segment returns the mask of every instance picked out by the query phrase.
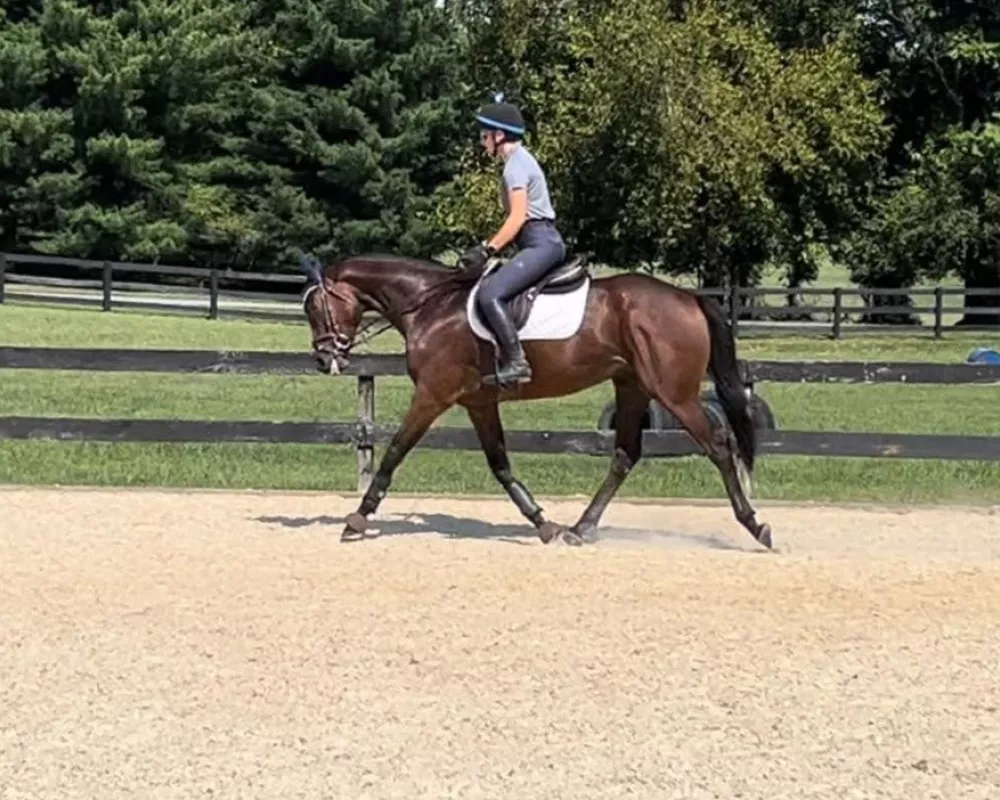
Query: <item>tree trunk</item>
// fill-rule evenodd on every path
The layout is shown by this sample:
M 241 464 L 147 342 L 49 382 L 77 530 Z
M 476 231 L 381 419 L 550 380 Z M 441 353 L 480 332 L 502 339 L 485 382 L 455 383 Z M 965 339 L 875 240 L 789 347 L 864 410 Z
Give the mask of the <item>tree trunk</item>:
M 922 324 L 921 319 L 915 314 L 905 311 L 892 311 L 893 308 L 907 307 L 913 305 L 912 297 L 907 294 L 893 295 L 868 294 L 862 293 L 862 298 L 866 306 L 858 321 L 862 324 L 906 326 L 918 326 Z M 873 285 L 861 289 L 897 289 L 906 287 L 883 285 Z
M 789 284 L 788 288 L 789 290 L 785 297 L 786 299 L 786 308 L 793 309 L 797 309 L 807 305 L 803 296 L 796 290 L 802 288 L 799 282 Z M 813 316 L 811 312 L 803 310 L 796 313 L 787 313 L 782 315 L 782 319 L 790 321 L 803 321 L 808 322 L 813 321 Z
M 984 265 L 984 267 L 970 272 L 966 274 L 965 289 L 992 289 L 998 292 L 993 295 L 975 295 L 965 294 L 964 299 L 964 313 L 955 326 L 1000 326 L 1000 314 L 995 311 L 980 311 L 976 309 L 995 309 L 1000 308 L 1000 275 L 997 270 Z
M 802 250 L 793 258 L 788 276 L 788 292 L 786 296 L 786 308 L 792 309 L 807 305 L 802 294 L 798 291 L 806 280 L 815 279 L 817 271 L 812 263 L 806 257 Z M 805 310 L 798 313 L 786 313 L 782 318 L 791 321 L 813 321 L 813 315 Z

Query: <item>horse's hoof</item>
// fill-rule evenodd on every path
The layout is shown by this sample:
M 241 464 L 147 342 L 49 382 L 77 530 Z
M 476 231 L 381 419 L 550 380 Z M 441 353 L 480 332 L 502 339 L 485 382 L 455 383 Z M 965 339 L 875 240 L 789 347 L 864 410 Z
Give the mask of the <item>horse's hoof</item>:
M 764 522 L 760 527 L 757 533 L 757 537 L 758 542 L 768 549 L 772 549 L 772 533 L 770 525 Z
M 598 542 L 599 538 L 597 531 L 596 526 L 574 526 L 569 530 L 579 538 L 581 543 L 590 544 L 594 544 Z
M 543 544 L 548 544 L 566 532 L 564 527 L 551 521 L 547 521 L 538 527 L 538 535 Z
M 584 544 L 584 539 L 574 531 L 571 529 L 563 530 L 562 537 L 562 542 L 568 546 L 579 547 Z
M 364 516 L 356 512 L 348 515 L 345 521 L 345 527 L 340 538 L 342 542 L 351 542 L 359 540 L 363 538 L 368 526 L 368 522 Z

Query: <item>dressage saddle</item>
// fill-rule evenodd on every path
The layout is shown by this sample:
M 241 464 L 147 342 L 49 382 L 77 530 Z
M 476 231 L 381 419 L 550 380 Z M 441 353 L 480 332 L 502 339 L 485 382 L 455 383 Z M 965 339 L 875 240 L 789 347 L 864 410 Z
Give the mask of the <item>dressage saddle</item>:
M 589 277 L 587 254 L 578 254 L 568 259 L 524 290 L 513 297 L 509 303 L 511 319 L 516 329 L 520 330 L 526 323 L 533 305 L 538 296 L 542 294 L 563 294 L 570 293 L 579 288 Z

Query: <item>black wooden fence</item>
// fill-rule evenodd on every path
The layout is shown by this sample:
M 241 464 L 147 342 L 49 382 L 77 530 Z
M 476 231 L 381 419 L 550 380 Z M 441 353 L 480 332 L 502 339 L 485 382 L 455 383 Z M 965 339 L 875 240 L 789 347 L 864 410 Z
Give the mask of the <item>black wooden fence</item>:
M 216 319 L 223 316 L 303 323 L 304 319 L 296 302 L 305 278 L 300 274 L 246 272 L 229 269 L 90 260 L 38 255 L 0 253 L 0 304 L 15 299 L 38 303 L 100 309 L 108 312 L 115 308 L 149 311 L 167 311 L 191 314 Z M 69 277 L 38 274 L 51 271 L 90 275 L 94 277 Z M 220 306 L 221 298 L 243 304 L 228 310 Z
M 354 445 L 358 453 L 358 490 L 367 488 L 375 466 L 374 446 L 389 441 L 397 427 L 378 425 L 375 419 L 375 378 L 406 375 L 404 358 L 399 355 L 358 355 L 343 375 L 355 378 L 358 384 L 358 416 L 355 422 L 208 421 L 164 419 L 105 419 L 25 417 L 0 417 L 0 439 L 41 439 L 151 442 L 253 442 Z M 318 374 L 308 354 L 292 352 L 256 352 L 37 348 L 1 347 L 0 369 L 30 369 L 161 372 L 197 374 L 314 374 L 318 380 L 330 378 Z M 1000 436 L 921 435 L 911 434 L 760 430 L 760 454 L 890 458 L 1000 460 Z M 740 367 L 749 392 L 759 382 L 977 384 L 1000 385 L 1000 365 L 907 363 L 743 361 Z M 506 432 L 508 449 L 515 452 L 580 454 L 606 456 L 612 451 L 613 433 L 598 430 L 584 431 L 519 430 Z M 685 432 L 676 430 L 648 430 L 644 432 L 644 457 L 668 457 L 700 452 Z M 430 430 L 418 446 L 426 449 L 479 450 L 479 442 L 472 428 L 437 427 Z
M 267 273 L 236 271 L 229 269 L 115 262 L 0 252 L 0 305 L 6 301 L 8 282 L 13 288 L 9 295 L 26 301 L 99 308 L 108 312 L 114 307 L 192 313 L 214 319 L 223 315 L 304 323 L 304 317 L 294 302 L 305 278 L 295 273 Z M 1000 314 L 1000 290 L 936 286 L 890 289 L 848 287 L 787 289 L 783 288 L 743 287 L 698 290 L 699 294 L 716 297 L 726 310 L 735 333 L 772 332 L 827 335 L 839 340 L 846 330 L 885 333 L 912 333 L 915 326 L 878 324 L 852 320 L 866 315 L 927 316 L 936 338 L 955 326 L 946 324 L 944 319 L 971 311 L 978 315 Z M 993 297 L 992 305 L 970 309 L 945 302 L 949 298 Z M 93 274 L 93 278 L 57 277 L 34 274 L 43 271 L 69 270 L 76 274 Z M 866 302 L 889 298 L 907 301 L 906 305 L 867 306 Z M 997 330 L 997 325 L 962 326 L 962 331 Z M 231 308 L 220 308 L 220 297 L 234 304 Z M 785 304 L 790 295 L 801 301 L 795 305 Z

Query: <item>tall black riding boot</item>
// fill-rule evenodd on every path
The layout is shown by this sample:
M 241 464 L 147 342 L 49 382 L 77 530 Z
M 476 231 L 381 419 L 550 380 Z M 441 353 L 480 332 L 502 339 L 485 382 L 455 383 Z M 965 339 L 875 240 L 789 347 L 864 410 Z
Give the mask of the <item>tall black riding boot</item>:
M 525 383 L 531 380 L 532 372 L 521 345 L 516 328 L 503 301 L 496 301 L 489 304 L 487 311 L 491 324 L 501 349 L 501 361 L 495 376 L 484 376 L 483 383 L 502 386 L 517 383 Z

